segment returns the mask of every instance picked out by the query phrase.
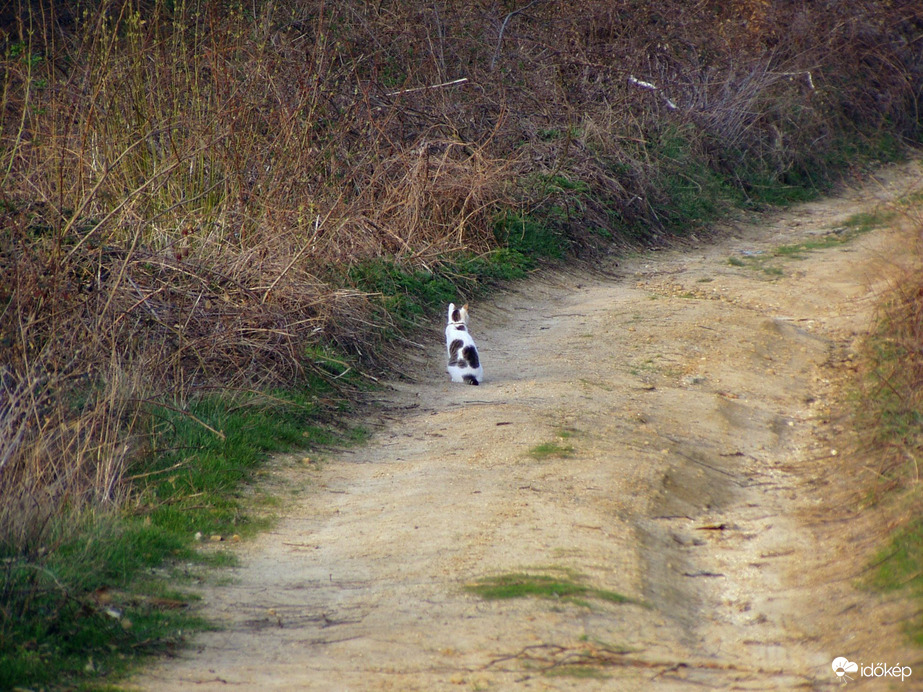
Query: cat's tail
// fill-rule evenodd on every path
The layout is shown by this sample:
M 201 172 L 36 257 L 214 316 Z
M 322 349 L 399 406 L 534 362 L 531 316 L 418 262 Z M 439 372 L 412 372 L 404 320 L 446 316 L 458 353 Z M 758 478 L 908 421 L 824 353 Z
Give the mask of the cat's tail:
M 462 380 L 468 384 L 477 386 L 480 384 L 477 378 L 473 375 L 469 374 L 465 374 Z

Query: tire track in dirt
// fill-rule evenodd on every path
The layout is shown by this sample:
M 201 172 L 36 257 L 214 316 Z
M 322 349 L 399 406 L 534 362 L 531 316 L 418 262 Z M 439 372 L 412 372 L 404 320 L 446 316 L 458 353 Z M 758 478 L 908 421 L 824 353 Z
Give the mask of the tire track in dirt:
M 729 264 L 728 258 L 767 257 L 773 248 L 829 234 L 852 214 L 889 203 L 920 181 L 918 164 L 887 169 L 860 188 L 723 231 L 721 239 L 676 251 L 649 253 L 623 262 L 609 274 L 570 270 L 539 275 L 486 303 L 472 304 L 471 328 L 482 353 L 487 381 L 479 388 L 450 384 L 443 372 L 442 324 L 433 324 L 432 348 L 416 359 L 416 372 L 382 396 L 372 443 L 308 466 L 280 459 L 277 472 L 302 491 L 273 530 L 239 549 L 241 560 L 231 583 L 204 588 L 204 613 L 225 627 L 202 635 L 175 659 L 158 662 L 131 682 L 143 690 L 294 689 L 312 690 L 573 689 L 821 689 L 838 683 L 829 666 L 835 656 L 906 663 L 919 656 L 904 644 L 898 630 L 903 605 L 854 590 L 877 531 L 874 517 L 849 512 L 854 472 L 834 449 L 850 441 L 834 421 L 838 381 L 849 375 L 851 348 L 869 323 L 875 297 L 909 242 L 907 232 L 879 229 L 847 243 L 776 262 L 782 274 Z M 627 596 L 626 604 L 596 598 L 483 601 L 464 587 L 485 576 L 524 572 L 561 576 Z

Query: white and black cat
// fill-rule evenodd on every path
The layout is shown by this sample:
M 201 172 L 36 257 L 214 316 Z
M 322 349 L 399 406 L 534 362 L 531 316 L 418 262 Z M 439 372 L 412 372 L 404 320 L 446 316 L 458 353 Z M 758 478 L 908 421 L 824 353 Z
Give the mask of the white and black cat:
M 457 309 L 452 302 L 448 308 L 448 322 L 445 332 L 448 357 L 447 370 L 453 382 L 463 382 L 478 386 L 483 379 L 483 370 L 476 345 L 467 328 L 468 310 L 468 304 Z

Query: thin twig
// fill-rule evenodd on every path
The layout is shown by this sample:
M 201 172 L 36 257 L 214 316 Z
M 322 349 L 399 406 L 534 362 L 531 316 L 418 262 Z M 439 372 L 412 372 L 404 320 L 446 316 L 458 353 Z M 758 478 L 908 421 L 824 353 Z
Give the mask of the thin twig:
M 189 463 L 189 459 L 186 459 L 167 468 L 133 475 L 125 478 L 124 480 L 131 482 L 154 475 L 157 475 L 169 472 L 174 470 Z
M 387 93 L 386 96 L 391 97 L 408 93 L 447 87 L 461 84 L 467 82 L 469 78 L 465 77 L 438 84 L 423 86 L 399 90 Z
M 226 440 L 226 435 L 222 432 L 214 428 L 189 412 L 169 405 L 162 402 L 153 402 L 149 400 L 135 400 L 143 403 L 147 403 L 179 413 L 188 417 L 203 427 L 215 434 L 223 440 Z
M 490 64 L 490 69 L 493 70 L 499 57 L 503 37 L 510 20 L 515 16 L 529 9 L 543 0 L 531 0 L 533 1 L 523 7 L 513 11 L 507 14 L 501 26 L 495 51 Z

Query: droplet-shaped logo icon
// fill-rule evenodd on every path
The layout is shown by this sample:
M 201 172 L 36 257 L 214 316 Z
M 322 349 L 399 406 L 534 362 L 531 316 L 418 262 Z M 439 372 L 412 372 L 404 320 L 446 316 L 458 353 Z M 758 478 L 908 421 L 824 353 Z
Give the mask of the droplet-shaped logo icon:
M 836 657 L 832 663 L 832 668 L 837 677 L 845 677 L 849 679 L 853 679 L 846 673 L 854 673 L 858 672 L 859 667 L 857 663 L 849 661 L 846 657 Z

